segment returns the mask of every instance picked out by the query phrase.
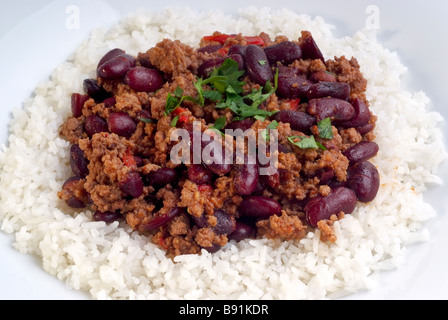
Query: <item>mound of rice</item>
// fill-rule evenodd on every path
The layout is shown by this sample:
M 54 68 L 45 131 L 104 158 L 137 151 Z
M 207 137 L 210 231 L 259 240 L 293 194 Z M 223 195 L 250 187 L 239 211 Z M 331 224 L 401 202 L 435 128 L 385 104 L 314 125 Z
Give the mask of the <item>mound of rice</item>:
M 126 18 L 118 25 L 109 30 L 97 30 L 78 48 L 73 56 L 54 70 L 50 81 L 38 85 L 34 97 L 15 110 L 10 125 L 9 145 L 0 151 L 1 180 L 0 185 L 0 218 L 2 231 L 15 235 L 15 248 L 21 252 L 41 256 L 44 269 L 66 283 L 68 287 L 89 292 L 94 299 L 317 299 L 334 297 L 373 287 L 372 273 L 397 267 L 403 259 L 405 245 L 429 239 L 422 225 L 435 215 L 433 208 L 423 200 L 423 193 L 429 184 L 442 182 L 434 173 L 446 156 L 439 125 L 443 118 L 428 108 L 429 100 L 423 92 L 411 93 L 402 88 L 401 78 L 407 71 L 396 54 L 385 49 L 370 37 L 367 31 L 360 31 L 352 37 L 337 39 L 332 36 L 331 27 L 321 19 L 297 14 L 287 10 L 245 9 L 236 17 L 217 12 L 195 12 L 187 8 L 172 8 L 162 12 L 140 12 Z M 368 82 L 367 96 L 378 119 L 376 133 L 381 152 L 373 161 L 381 174 L 381 188 L 375 201 L 367 205 L 358 204 L 356 211 L 334 225 L 338 239 L 335 244 L 321 243 L 319 232 L 311 233 L 299 242 L 277 242 L 265 239 L 232 242 L 215 254 L 179 256 L 173 261 L 147 238 L 117 222 L 107 225 L 102 222 L 92 222 L 92 212 L 75 212 L 56 196 L 62 184 L 71 175 L 68 160 L 69 144 L 58 136 L 59 127 L 70 114 L 70 93 L 82 91 L 82 80 L 95 76 L 96 63 L 108 50 L 119 47 L 132 54 L 149 49 L 164 38 L 178 39 L 192 46 L 197 46 L 202 36 L 210 34 L 216 30 L 226 33 L 258 34 L 263 31 L 273 36 L 281 34 L 297 40 L 302 29 L 311 32 L 327 58 L 337 56 L 356 57 Z

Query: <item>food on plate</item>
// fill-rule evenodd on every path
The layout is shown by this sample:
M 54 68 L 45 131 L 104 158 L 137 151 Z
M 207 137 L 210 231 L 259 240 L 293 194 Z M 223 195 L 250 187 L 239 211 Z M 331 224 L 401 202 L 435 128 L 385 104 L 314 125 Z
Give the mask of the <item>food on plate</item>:
M 408 91 L 401 81 L 407 70 L 400 61 L 398 55 L 382 47 L 366 30 L 338 39 L 321 17 L 313 18 L 286 10 L 246 8 L 238 14 L 228 15 L 218 11 L 196 12 L 184 7 L 166 10 L 134 13 L 109 30 L 98 29 L 52 72 L 50 79 L 38 85 L 32 97 L 12 113 L 8 143 L 0 150 L 0 218 L 2 231 L 14 235 L 14 249 L 40 258 L 43 268 L 73 289 L 87 292 L 95 299 L 317 299 L 338 297 L 373 287 L 379 271 L 397 268 L 405 259 L 406 246 L 429 238 L 423 224 L 436 214 L 422 196 L 431 184 L 441 182 L 436 172 L 446 155 L 440 128 L 441 116 L 431 110 L 426 94 Z M 259 163 L 250 163 L 250 152 L 240 154 L 240 163 L 213 163 L 229 145 L 213 143 L 230 135 L 225 130 L 257 132 L 255 145 L 248 134 L 241 145 L 267 151 L 255 153 Z M 181 143 L 197 128 L 214 139 L 193 139 L 193 153 Z M 172 152 L 178 147 L 179 164 L 172 163 Z M 278 176 L 270 171 L 272 163 L 278 163 Z

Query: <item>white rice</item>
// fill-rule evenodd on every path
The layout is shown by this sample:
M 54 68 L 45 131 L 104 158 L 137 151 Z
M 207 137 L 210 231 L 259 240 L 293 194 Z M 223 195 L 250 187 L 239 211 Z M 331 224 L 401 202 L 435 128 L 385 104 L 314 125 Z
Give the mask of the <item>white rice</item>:
M 34 97 L 15 110 L 10 126 L 9 145 L 0 151 L 0 218 L 2 231 L 15 235 L 14 247 L 21 252 L 41 257 L 44 269 L 66 283 L 68 287 L 89 292 L 94 299 L 319 299 L 334 297 L 373 287 L 372 275 L 378 271 L 394 269 L 403 261 L 405 246 L 428 239 L 428 231 L 424 229 L 424 223 L 435 216 L 434 209 L 422 199 L 428 185 L 442 182 L 434 173 L 446 156 L 439 127 L 442 117 L 429 109 L 429 100 L 423 92 L 412 93 L 403 88 L 401 79 L 407 71 L 396 54 L 385 49 L 362 30 L 353 36 L 337 39 L 332 36 L 331 29 L 322 19 L 297 14 L 289 10 L 245 9 L 236 17 L 217 12 L 194 12 L 187 8 L 174 8 L 160 12 L 141 12 L 128 17 L 109 31 L 97 30 L 77 49 L 75 54 L 54 71 L 50 81 L 38 85 Z M 91 220 L 91 212 L 75 212 L 56 196 L 62 184 L 70 175 L 68 160 L 69 143 L 57 136 L 59 127 L 70 114 L 70 93 L 82 91 L 82 80 L 93 76 L 97 61 L 110 49 L 119 47 L 133 54 L 146 50 L 165 38 L 177 39 L 196 47 L 202 37 L 216 30 L 226 33 L 258 34 L 263 31 L 273 36 L 281 34 L 297 40 L 301 30 L 310 30 L 326 57 L 341 56 L 356 57 L 369 84 L 367 94 L 378 120 L 376 133 L 380 151 L 374 162 L 381 174 L 381 186 L 377 199 L 368 205 L 359 204 L 355 212 L 335 224 L 338 239 L 335 244 L 319 242 L 319 232 L 309 234 L 299 242 L 277 242 L 265 239 L 231 242 L 222 250 L 214 254 L 179 256 L 173 261 L 147 238 L 116 222 L 109 225 Z

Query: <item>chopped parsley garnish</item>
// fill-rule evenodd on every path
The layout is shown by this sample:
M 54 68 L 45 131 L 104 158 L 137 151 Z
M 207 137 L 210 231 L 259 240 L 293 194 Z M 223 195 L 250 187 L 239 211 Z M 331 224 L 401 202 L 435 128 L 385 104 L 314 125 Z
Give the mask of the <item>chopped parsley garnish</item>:
M 258 63 L 262 66 L 263 66 L 268 62 L 265 60 L 258 60 Z
M 331 120 L 328 116 L 328 118 L 324 119 L 317 124 L 318 129 L 319 133 L 319 137 L 323 139 L 327 139 L 329 140 L 333 139 L 333 132 Z
M 298 147 L 302 149 L 320 149 L 324 151 L 327 150 L 323 145 L 315 140 L 314 136 L 290 136 L 292 137 L 288 137 L 289 142 Z M 297 139 L 301 139 L 300 140 L 296 142 Z
M 177 123 L 179 119 L 179 115 L 175 116 L 177 117 L 174 117 L 170 124 L 171 126 L 172 127 L 176 127 L 177 125 Z
M 153 120 L 148 118 L 139 118 L 140 121 L 146 123 L 153 123 Z
M 183 101 L 187 100 L 195 102 L 197 100 L 190 96 L 183 96 L 183 89 L 179 87 L 177 87 L 173 94 L 173 96 L 170 92 L 167 97 L 165 108 L 165 116 L 167 116 L 179 107 L 183 102 Z
M 275 120 L 268 125 L 266 129 L 263 130 L 262 135 L 263 139 L 268 142 L 270 141 L 270 130 L 277 129 L 277 128 L 279 125 L 279 123 Z

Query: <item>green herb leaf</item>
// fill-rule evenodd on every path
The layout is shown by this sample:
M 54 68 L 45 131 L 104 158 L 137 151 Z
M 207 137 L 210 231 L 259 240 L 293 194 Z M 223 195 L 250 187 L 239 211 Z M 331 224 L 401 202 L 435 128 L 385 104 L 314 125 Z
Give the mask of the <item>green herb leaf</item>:
M 276 129 L 279 125 L 279 123 L 275 120 L 274 119 L 267 127 L 267 129 L 264 129 L 262 133 L 262 136 L 265 141 L 269 142 L 270 140 L 270 130 L 272 130 Z
M 138 119 L 142 122 L 147 123 L 153 123 L 153 120 L 152 119 L 144 118 L 143 118 Z
M 328 118 L 324 119 L 317 124 L 318 129 L 319 133 L 319 137 L 323 139 L 329 139 L 329 140 L 333 139 L 333 133 L 331 120 L 328 116 Z
M 171 126 L 172 127 L 176 127 L 177 125 L 177 123 L 179 119 L 179 115 L 175 116 L 177 117 L 174 117 L 170 124 Z
M 225 127 L 226 123 L 226 118 L 227 117 L 223 116 L 219 118 L 218 118 L 215 123 L 213 127 L 214 128 L 218 130 L 222 130 Z
M 304 136 L 290 136 L 292 137 L 288 137 L 288 141 L 294 145 L 302 149 L 319 149 L 326 150 L 326 148 L 321 144 L 317 142 L 316 143 L 314 136 L 308 136 L 310 137 Z M 301 139 L 300 140 L 296 142 L 297 139 Z
M 174 96 L 180 99 L 182 97 L 183 93 L 184 90 L 178 86 L 174 92 Z
M 211 101 L 216 102 L 220 101 L 222 98 L 223 97 L 221 93 L 217 91 L 209 90 L 203 92 L 203 97 Z
M 258 60 L 258 63 L 262 66 L 263 66 L 268 62 L 265 60 Z

